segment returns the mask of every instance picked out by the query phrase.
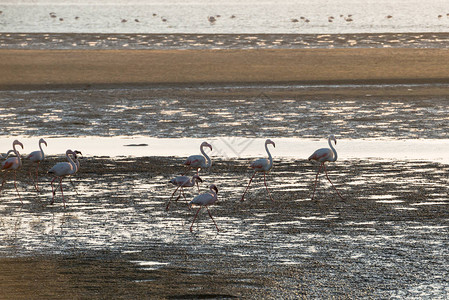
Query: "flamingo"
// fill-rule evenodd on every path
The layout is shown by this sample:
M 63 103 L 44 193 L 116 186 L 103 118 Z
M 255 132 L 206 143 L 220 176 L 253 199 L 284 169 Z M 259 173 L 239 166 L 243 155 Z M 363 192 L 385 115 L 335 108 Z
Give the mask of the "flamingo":
M 324 169 L 326 177 L 341 199 L 344 200 L 344 199 L 335 187 L 329 178 L 327 172 L 325 163 L 328 162 L 334 162 L 337 160 L 338 156 L 336 151 L 331 142 L 332 140 L 333 142 L 334 140 L 335 146 L 337 142 L 335 137 L 332 133 L 328 138 L 328 143 L 331 149 L 327 148 L 321 148 L 315 151 L 308 159 L 309 161 L 312 160 L 316 161 L 320 163 L 320 166 L 316 175 L 316 178 L 313 191 L 312 200 L 314 199 L 315 190 L 317 185 L 318 176 L 321 171 L 321 169 Z
M 53 195 L 52 200 L 50 204 L 54 204 L 54 198 L 56 193 L 56 189 L 53 189 L 53 182 L 57 179 L 59 178 L 59 184 L 63 200 L 64 205 L 64 209 L 66 207 L 65 205 L 65 201 L 63 193 L 62 182 L 63 178 L 72 175 L 76 172 L 76 168 L 77 168 L 76 164 L 69 155 L 76 155 L 76 153 L 71 150 L 67 150 L 66 153 L 66 157 L 68 161 L 69 162 L 60 162 L 53 166 L 48 172 L 50 174 L 54 177 L 52 181 L 51 180 L 52 193 Z
M 82 154 L 80 151 L 76 150 L 75 150 L 73 155 L 75 160 L 76 161 L 74 161 L 76 165 L 76 169 L 72 175 L 74 175 L 79 171 L 80 167 L 80 162 L 79 162 L 77 154 L 83 155 Z M 76 189 L 75 185 L 71 179 L 71 176 L 69 176 L 70 183 L 71 183 L 77 195 L 78 195 L 77 189 Z
M 219 229 L 208 208 L 209 205 L 214 204 L 217 200 L 218 188 L 213 184 L 211 184 L 209 188 L 211 192 L 204 193 L 196 196 L 189 204 L 190 206 L 194 205 L 198 205 L 200 206 L 196 213 L 191 225 L 190 229 L 191 233 L 193 229 L 193 225 L 197 217 L 199 212 L 203 206 L 207 209 L 208 213 L 214 224 L 218 232 L 220 230 Z
M 42 148 L 42 144 L 45 144 L 47 147 L 47 143 L 42 137 L 39 141 L 39 146 L 40 150 L 31 152 L 27 157 L 30 161 L 37 164 L 36 169 L 36 180 L 34 180 L 33 176 L 32 178 L 31 169 L 29 173 L 30 177 L 35 185 L 35 189 L 39 192 L 38 183 L 38 175 L 39 163 L 43 161 L 45 157 L 44 152 Z
M 244 197 L 251 183 L 257 172 L 263 172 L 264 176 L 264 181 L 266 188 L 271 200 L 274 201 L 268 188 L 266 181 L 266 173 L 270 171 L 273 165 L 273 160 L 271 154 L 268 149 L 268 144 L 272 144 L 275 148 L 275 144 L 272 140 L 268 139 L 265 142 L 265 149 L 268 155 L 268 159 L 263 158 L 255 161 L 249 166 L 254 169 L 254 173 L 250 180 L 248 185 L 245 191 L 242 196 L 241 201 L 244 201 Z
M 184 194 L 183 188 L 186 187 L 192 187 L 199 182 L 203 182 L 201 178 L 197 175 L 192 175 L 194 176 L 190 179 L 189 177 L 185 176 L 178 176 L 170 180 L 169 182 L 177 186 L 176 190 L 173 193 L 170 199 L 167 204 L 166 209 L 167 211 L 169 208 L 170 202 L 177 191 L 180 187 L 180 192 L 178 197 L 177 197 L 175 201 L 177 201 L 181 196 L 182 195 L 186 201 L 188 201 L 187 200 Z
M 22 160 L 21 162 L 20 154 L 16 148 L 16 146 L 21 146 L 23 150 L 23 144 L 17 140 L 14 140 L 13 145 L 13 150 L 12 150 L 16 156 L 7 158 L 2 164 L 2 166 L 1 170 L 7 172 L 13 171 L 14 173 L 14 185 L 17 193 L 22 204 L 23 204 L 23 202 L 19 193 L 16 182 L 16 172 L 22 165 Z M 7 174 L 5 174 L 0 188 L 0 192 L 2 191 L 4 183 L 6 182 L 6 178 Z M 6 157 L 11 153 L 11 149 L 7 154 Z
M 200 150 L 202 154 L 203 155 L 192 155 L 188 157 L 184 163 L 184 165 L 188 166 L 188 171 L 187 169 L 186 173 L 192 168 L 196 169 L 197 171 L 197 175 L 199 175 L 199 169 L 207 168 L 211 168 L 212 162 L 210 158 L 204 151 L 203 147 L 208 147 L 212 152 L 212 147 L 209 143 L 205 142 L 203 142 L 200 146 Z

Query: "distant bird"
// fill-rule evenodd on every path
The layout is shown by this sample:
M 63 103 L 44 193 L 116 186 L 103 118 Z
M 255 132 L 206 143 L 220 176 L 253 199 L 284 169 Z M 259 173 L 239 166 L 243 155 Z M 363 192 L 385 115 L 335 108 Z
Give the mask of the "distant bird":
M 53 176 L 53 180 L 51 181 L 52 193 L 53 195 L 52 200 L 50 204 L 54 204 L 54 198 L 56 193 L 57 187 L 55 190 L 53 187 L 53 182 L 57 179 L 59 179 L 59 184 L 63 200 L 64 206 L 65 209 L 65 201 L 63 193 L 62 182 L 63 178 L 72 175 L 76 172 L 76 168 L 77 168 L 76 164 L 72 159 L 70 155 L 72 155 L 77 154 L 71 150 L 67 150 L 66 153 L 66 157 L 68 161 L 69 162 L 60 162 L 53 166 L 48 172 L 49 174 Z
M 34 179 L 31 173 L 31 169 L 29 172 L 30 177 L 32 180 L 35 187 L 36 191 L 39 191 L 38 184 L 38 171 L 40 163 L 45 159 L 45 157 L 44 152 L 42 148 L 42 144 L 46 144 L 44 145 L 47 146 L 47 143 L 42 137 L 39 141 L 39 146 L 40 150 L 31 152 L 27 157 L 30 161 L 36 164 L 36 179 Z
M 161 17 L 162 22 L 166 22 L 168 20 L 165 18 Z
M 200 151 L 203 155 L 192 155 L 188 157 L 184 163 L 184 165 L 188 167 L 188 169 L 185 174 L 192 168 L 197 170 L 197 175 L 199 175 L 199 169 L 210 168 L 212 164 L 210 157 L 205 153 L 203 147 L 208 147 L 212 152 L 212 147 L 209 143 L 205 142 L 203 142 L 200 146 Z
M 241 201 L 244 201 L 244 197 L 251 183 L 257 172 L 263 172 L 264 176 L 264 181 L 266 188 L 271 200 L 274 201 L 268 188 L 266 181 L 266 173 L 270 171 L 273 165 L 273 160 L 271 154 L 268 149 L 268 144 L 272 144 L 274 148 L 275 147 L 275 143 L 269 139 L 268 138 L 265 142 L 265 149 L 268 155 L 268 159 L 263 158 L 255 161 L 249 166 L 254 169 L 254 173 L 250 180 L 248 185 L 245 191 L 242 196 Z
M 295 18 L 290 20 L 292 21 L 290 22 L 295 22 L 293 23 L 299 22 L 299 20 Z
M 335 149 L 332 145 L 331 141 L 334 141 L 335 146 L 337 142 L 335 137 L 332 133 L 328 139 L 328 143 L 331 149 L 327 148 L 322 148 L 315 151 L 308 159 L 309 161 L 312 160 L 316 161 L 320 163 L 320 166 L 316 175 L 316 178 L 313 191 L 312 200 L 314 199 L 315 190 L 317 185 L 318 176 L 322 169 L 324 169 L 326 176 L 326 177 L 342 200 L 344 200 L 344 199 L 335 187 L 329 178 L 327 172 L 325 163 L 328 162 L 334 162 L 336 161 L 338 157 L 337 153 Z
M 139 19 L 135 19 L 134 21 L 136 22 L 140 22 Z
M 216 18 L 213 16 L 209 16 L 208 19 L 209 22 L 212 23 L 216 22 Z
M 3 179 L 2 184 L 0 188 L 0 192 L 2 191 L 4 184 L 6 181 L 7 174 L 11 171 L 15 172 L 14 173 L 14 185 L 17 193 L 21 202 L 23 203 L 16 184 L 16 171 L 22 166 L 22 162 L 20 156 L 20 154 L 16 148 L 16 146 L 21 146 L 23 150 L 23 144 L 17 140 L 14 140 L 13 145 L 13 150 L 12 150 L 16 156 L 7 158 L 2 164 L 1 172 L 6 172 L 6 173 Z M 8 151 L 7 156 L 12 152 Z
M 207 209 L 208 213 L 214 224 L 218 232 L 220 230 L 219 229 L 208 208 L 208 206 L 214 204 L 217 200 L 218 188 L 213 184 L 208 188 L 210 188 L 210 192 L 204 193 L 196 196 L 189 204 L 190 206 L 194 205 L 196 206 L 200 206 L 196 213 L 191 225 L 190 229 L 191 233 L 193 229 L 193 225 L 197 217 L 199 212 L 203 206 Z
M 176 199 L 175 201 L 178 201 L 182 194 L 187 203 L 187 200 L 184 194 L 183 188 L 188 187 L 193 187 L 195 184 L 198 185 L 198 182 L 203 182 L 201 178 L 197 175 L 193 175 L 192 179 L 186 176 L 178 176 L 170 180 L 169 182 L 178 187 L 176 189 L 172 194 L 170 199 L 167 204 L 166 209 L 167 211 L 169 208 L 169 206 L 172 199 L 176 192 L 180 189 L 180 191 L 179 195 Z
M 126 19 L 122 19 L 121 21 L 122 23 L 126 23 L 128 21 Z

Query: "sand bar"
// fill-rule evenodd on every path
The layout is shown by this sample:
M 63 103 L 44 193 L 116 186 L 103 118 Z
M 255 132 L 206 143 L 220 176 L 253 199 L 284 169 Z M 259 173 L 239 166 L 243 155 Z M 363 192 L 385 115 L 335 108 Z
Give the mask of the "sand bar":
M 0 50 L 0 89 L 17 89 L 67 87 L 114 87 L 168 85 L 236 84 L 333 84 L 348 83 L 352 84 L 413 83 L 449 83 L 449 51 L 442 49 L 295 49 L 233 50 Z

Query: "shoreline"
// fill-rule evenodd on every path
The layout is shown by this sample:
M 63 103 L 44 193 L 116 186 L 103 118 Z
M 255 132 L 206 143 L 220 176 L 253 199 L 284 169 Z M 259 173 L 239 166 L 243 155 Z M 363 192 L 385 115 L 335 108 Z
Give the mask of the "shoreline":
M 285 86 L 298 85 L 310 86 L 317 85 L 329 86 L 334 85 L 366 85 L 363 89 L 371 90 L 370 85 L 395 84 L 449 84 L 449 51 L 442 49 L 420 49 L 398 48 L 372 49 L 303 49 L 217 50 L 0 50 L 0 67 L 3 71 L 0 77 L 0 90 L 46 90 L 50 89 L 153 88 L 167 87 L 175 90 L 187 87 L 230 86 L 281 85 Z M 444 90 L 436 94 L 446 94 L 448 87 L 437 87 Z

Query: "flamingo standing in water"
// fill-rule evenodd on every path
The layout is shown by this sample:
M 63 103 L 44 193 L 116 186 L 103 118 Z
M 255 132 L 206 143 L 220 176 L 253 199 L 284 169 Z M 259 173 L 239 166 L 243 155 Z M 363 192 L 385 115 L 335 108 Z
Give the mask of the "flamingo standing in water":
M 199 182 L 203 182 L 201 178 L 197 175 L 192 175 L 194 176 L 190 179 L 189 177 L 185 176 L 178 176 L 170 180 L 169 182 L 177 186 L 176 190 L 173 193 L 170 199 L 167 204 L 166 209 L 167 211 L 169 208 L 169 206 L 172 199 L 176 192 L 180 189 L 180 191 L 179 195 L 176 199 L 175 201 L 177 201 L 181 196 L 182 195 L 186 201 L 187 203 L 187 200 L 184 194 L 183 188 L 188 187 L 192 187 Z
M 204 151 L 203 147 L 208 147 L 212 152 L 212 147 L 209 143 L 205 142 L 203 142 L 200 146 L 200 150 L 202 154 L 203 155 L 192 155 L 188 157 L 184 163 L 188 168 L 188 169 L 185 174 L 192 168 L 193 168 L 197 170 L 197 175 L 199 175 L 199 169 L 210 168 L 212 164 L 212 162 L 210 158 Z
M 327 172 L 325 162 L 335 162 L 338 157 L 337 153 L 331 142 L 333 140 L 336 146 L 337 141 L 335 137 L 332 133 L 328 139 L 328 143 L 331 148 L 322 148 L 315 151 L 308 159 L 309 161 L 312 160 L 319 162 L 320 166 L 317 173 L 313 191 L 312 200 L 314 199 L 315 190 L 317 185 L 318 177 L 322 169 L 324 169 L 326 177 L 341 199 L 344 200 L 344 199 L 335 187 L 329 178 Z
M 16 171 L 22 166 L 22 162 L 20 156 L 20 154 L 16 148 L 16 146 L 21 146 L 23 150 L 23 144 L 17 140 L 16 139 L 13 143 L 13 150 L 12 150 L 15 154 L 17 156 L 8 158 L 2 163 L 2 167 L 1 170 L 7 172 L 13 171 L 14 173 L 14 185 L 17 193 L 21 202 L 23 203 L 16 184 Z M 5 174 L 0 188 L 0 192 L 2 191 L 4 183 L 6 182 L 6 178 L 7 174 Z M 8 156 L 11 151 L 10 149 L 7 154 L 6 156 Z
M 32 180 L 34 184 L 36 191 L 40 192 L 39 191 L 38 184 L 38 171 L 40 162 L 44 161 L 45 156 L 44 152 L 42 148 L 42 144 L 45 144 L 47 147 L 47 143 L 42 137 L 39 141 L 39 146 L 40 150 L 31 152 L 27 157 L 30 161 L 37 164 L 36 169 L 36 180 L 32 177 L 31 170 L 29 172 L 30 177 Z
M 82 153 L 80 151 L 76 150 L 74 150 L 73 158 L 75 159 L 76 169 L 72 175 L 74 175 L 79 171 L 80 167 L 80 163 L 78 159 L 78 154 L 82 155 Z M 73 182 L 71 178 L 71 176 L 68 176 L 69 180 L 73 187 L 77 195 L 78 195 L 78 193 L 74 183 Z
M 69 162 L 60 162 L 53 166 L 48 172 L 50 174 L 54 177 L 52 181 L 51 180 L 52 193 L 53 195 L 52 200 L 50 204 L 54 204 L 54 198 L 56 193 L 57 187 L 55 190 L 53 187 L 53 182 L 57 179 L 59 178 L 59 184 L 63 200 L 64 205 L 64 209 L 66 207 L 65 205 L 65 201 L 63 193 L 62 182 L 63 178 L 72 175 L 76 172 L 76 168 L 77 168 L 76 164 L 72 159 L 70 155 L 76 155 L 76 153 L 71 150 L 67 150 L 66 153 L 66 157 L 68 161 Z
M 213 184 L 208 188 L 210 188 L 210 192 L 204 193 L 196 196 L 189 204 L 190 206 L 194 205 L 198 205 L 200 206 L 196 213 L 191 225 L 190 229 L 191 233 L 193 229 L 193 225 L 197 217 L 199 212 L 203 206 L 207 209 L 208 213 L 214 224 L 218 232 L 220 230 L 219 229 L 208 208 L 209 205 L 214 204 L 217 200 L 218 188 Z
M 249 183 L 242 196 L 241 201 L 244 201 L 244 197 L 251 183 L 257 172 L 263 172 L 264 176 L 264 181 L 266 188 L 271 200 L 274 201 L 268 188 L 266 181 L 266 173 L 270 171 L 273 165 L 273 160 L 271 154 L 268 149 L 268 144 L 272 144 L 275 148 L 275 144 L 272 140 L 268 139 L 265 142 L 265 149 L 268 155 L 268 159 L 263 158 L 255 161 L 249 166 L 254 169 L 254 173 L 249 182 Z

